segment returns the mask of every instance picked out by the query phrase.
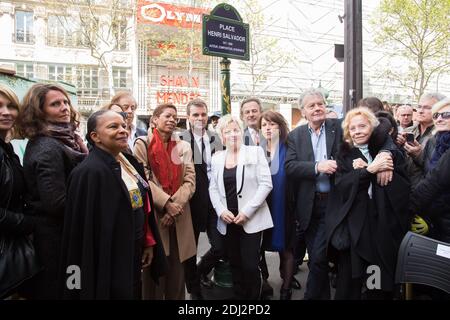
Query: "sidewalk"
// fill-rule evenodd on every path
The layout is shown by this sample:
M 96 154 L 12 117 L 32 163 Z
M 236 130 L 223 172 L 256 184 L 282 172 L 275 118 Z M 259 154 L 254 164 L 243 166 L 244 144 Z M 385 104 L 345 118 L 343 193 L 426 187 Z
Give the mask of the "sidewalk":
M 269 278 L 268 280 L 270 284 L 274 289 L 274 294 L 271 300 L 279 300 L 279 293 L 282 282 L 279 273 L 279 257 L 278 253 L 272 252 L 266 252 L 266 259 L 269 271 Z M 207 299 L 219 300 L 228 299 L 232 296 L 232 292 L 231 288 L 225 288 L 215 287 L 211 289 L 202 288 L 204 297 Z M 305 262 L 301 267 L 299 271 L 294 277 L 300 282 L 302 289 L 298 290 L 293 289 L 292 294 L 292 300 L 302 300 L 304 295 L 304 290 L 306 286 L 306 281 L 308 274 L 308 269 Z M 208 250 L 210 246 L 207 238 L 206 233 L 201 233 L 199 238 L 198 251 L 198 259 Z M 186 291 L 186 299 L 190 298 L 188 293 Z

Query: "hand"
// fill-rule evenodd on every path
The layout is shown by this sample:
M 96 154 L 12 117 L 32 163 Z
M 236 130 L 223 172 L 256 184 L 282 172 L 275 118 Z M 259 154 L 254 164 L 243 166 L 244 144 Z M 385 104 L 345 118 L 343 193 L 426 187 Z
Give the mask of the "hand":
M 367 167 L 367 171 L 368 171 L 373 174 L 384 171 L 388 170 L 392 170 L 394 169 L 391 155 L 388 153 L 382 152 L 377 155 L 371 164 Z
M 406 141 L 406 137 L 402 134 L 398 134 L 396 140 L 396 142 L 398 146 L 402 146 L 405 145 Z
M 175 219 L 170 214 L 166 213 L 161 219 L 161 223 L 163 227 L 170 227 L 174 222 L 175 224 Z
M 220 217 L 225 223 L 229 224 L 234 222 L 234 215 L 230 211 L 226 210 L 220 215 Z
M 415 158 L 419 156 L 420 155 L 422 151 L 422 147 L 418 141 L 416 140 L 415 140 L 411 143 L 406 143 L 404 144 L 404 148 L 408 154 L 409 155 Z
M 355 170 L 358 169 L 362 169 L 368 166 L 368 165 L 365 161 L 360 158 L 358 158 L 353 160 L 353 167 Z
M 247 222 L 249 220 L 247 216 L 241 212 L 239 212 L 239 213 L 234 219 L 234 223 L 238 225 L 242 225 L 241 226 Z
M 427 223 L 424 219 L 417 215 L 415 215 L 412 223 L 411 224 L 411 231 L 418 234 L 424 235 L 428 234 L 429 230 L 428 224 Z
M 337 168 L 337 164 L 335 160 L 324 160 L 317 163 L 317 171 L 321 173 L 329 174 L 333 174 L 336 172 Z
M 180 205 L 176 203 L 169 200 L 165 205 L 164 208 L 166 212 L 167 213 L 171 216 L 173 217 L 177 217 L 179 215 L 183 214 L 183 207 Z
M 377 183 L 381 186 L 383 187 L 388 185 L 392 180 L 393 176 L 393 172 L 392 170 L 388 170 L 386 171 L 378 172 L 377 175 Z
M 142 268 L 145 268 L 149 266 L 150 265 L 153 258 L 153 247 L 151 246 L 149 247 L 144 248 L 142 256 Z

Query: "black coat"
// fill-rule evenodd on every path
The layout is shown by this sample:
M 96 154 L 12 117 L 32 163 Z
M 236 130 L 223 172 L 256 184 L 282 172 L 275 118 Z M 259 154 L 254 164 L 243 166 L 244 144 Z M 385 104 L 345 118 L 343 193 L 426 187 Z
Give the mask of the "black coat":
M 416 186 L 411 195 L 410 211 L 427 217 L 429 214 L 437 225 L 439 239 L 446 242 L 450 242 L 450 204 L 449 200 L 450 188 L 450 150 L 447 150 L 442 156 L 435 168 L 431 170 L 421 182 Z
M 209 196 L 209 182 L 207 174 L 207 168 L 206 164 L 202 158 L 201 153 L 191 131 L 187 130 L 180 134 L 180 139 L 189 143 L 190 143 L 194 161 L 196 180 L 196 190 L 189 202 L 191 211 L 192 221 L 195 233 L 195 234 L 206 231 L 208 214 L 211 212 L 215 215 Z M 223 150 L 223 146 L 219 137 L 217 134 L 211 131 L 207 130 L 207 136 L 208 134 L 211 150 L 211 157 L 217 151 Z
M 286 156 L 286 174 L 295 188 L 294 195 L 297 200 L 295 208 L 300 226 L 300 230 L 304 231 L 308 228 L 311 218 L 316 188 L 315 159 L 310 134 L 308 130 L 308 125 L 302 125 L 291 132 L 288 137 L 288 148 Z M 336 119 L 327 119 L 325 123 L 325 128 L 327 152 L 328 158 L 336 159 L 336 155 L 342 139 L 342 134 L 341 121 Z M 333 185 L 333 175 L 331 178 L 331 185 Z
M 22 185 L 23 189 L 17 195 L 17 190 L 14 190 L 14 182 L 19 179 L 23 180 L 23 170 L 18 157 L 14 152 L 12 145 L 6 143 L 0 138 L 0 224 L 0 233 L 11 235 L 26 235 L 31 233 L 34 227 L 34 223 L 32 217 L 23 213 L 25 208 L 24 198 L 26 194 L 26 185 Z M 14 197 L 17 201 L 11 201 L 14 191 L 16 191 Z M 22 176 L 22 177 L 15 177 L 15 172 Z
M 134 217 L 128 191 L 122 180 L 120 165 L 110 154 L 98 148 L 94 147 L 88 157 L 71 173 L 68 183 L 67 203 L 62 244 L 62 259 L 60 274 L 60 289 L 65 299 L 134 299 L 133 282 L 135 243 L 135 236 Z M 157 242 L 154 251 L 154 259 L 152 263 L 152 274 L 156 280 L 162 273 L 164 267 L 165 257 L 152 211 L 148 218 L 149 225 Z M 81 272 L 81 290 L 68 290 L 65 284 L 67 275 L 66 268 L 71 265 L 79 265 Z M 132 155 L 123 154 L 142 177 L 145 177 L 144 169 Z M 154 208 L 150 190 L 148 194 L 152 208 Z
M 34 235 L 34 242 L 37 255 L 44 268 L 43 272 L 33 279 L 33 299 L 56 299 L 58 287 L 56 278 L 60 256 L 60 248 L 66 199 L 66 182 L 71 172 L 86 156 L 75 152 L 61 142 L 51 137 L 39 136 L 28 142 L 24 156 L 24 171 L 30 198 L 26 201 L 30 204 L 32 213 L 36 218 L 36 225 Z
M 348 229 L 344 233 L 350 236 L 350 250 L 353 278 L 362 277 L 366 274 L 365 266 L 376 265 L 380 267 L 381 273 L 381 288 L 390 292 L 393 288 L 398 249 L 404 236 L 409 229 L 410 217 L 407 210 L 410 190 L 410 184 L 406 171 L 406 162 L 401 152 L 395 148 L 389 150 L 392 154 L 394 162 L 394 173 L 393 180 L 385 187 L 379 186 L 376 180 L 376 175 L 371 174 L 365 169 L 353 170 L 353 160 L 359 158 L 368 162 L 359 149 L 350 147 L 347 143 L 343 143 L 337 157 L 338 168 L 335 180 L 335 187 L 331 193 L 325 221 L 329 259 L 334 259 L 336 251 L 331 242 L 333 235 L 342 238 L 345 234 L 334 235 L 341 223 L 345 223 Z M 378 148 L 374 149 L 374 144 L 369 144 L 369 149 L 373 160 L 380 150 Z M 372 184 L 372 201 L 369 197 L 368 191 L 370 183 Z
M 8 295 L 27 279 L 31 278 L 39 271 L 39 267 L 34 259 L 30 264 L 30 259 L 26 259 L 25 255 L 19 254 L 24 250 L 24 245 L 29 243 L 28 236 L 34 230 L 34 221 L 31 215 L 24 214 L 26 208 L 24 201 L 24 197 L 26 193 L 26 187 L 23 175 L 23 171 L 18 158 L 14 153 L 12 145 L 6 143 L 0 138 L 0 299 L 4 296 Z M 27 292 L 20 290 L 22 295 L 27 295 Z M 23 284 L 21 289 L 25 289 Z

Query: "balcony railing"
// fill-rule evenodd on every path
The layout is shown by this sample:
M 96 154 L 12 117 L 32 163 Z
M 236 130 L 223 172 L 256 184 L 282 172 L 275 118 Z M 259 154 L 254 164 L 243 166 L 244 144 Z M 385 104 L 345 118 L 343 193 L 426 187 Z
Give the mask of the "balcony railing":
M 35 38 L 34 34 L 26 32 L 16 31 L 16 32 L 12 34 L 12 36 L 13 42 L 17 43 L 28 44 L 35 44 Z

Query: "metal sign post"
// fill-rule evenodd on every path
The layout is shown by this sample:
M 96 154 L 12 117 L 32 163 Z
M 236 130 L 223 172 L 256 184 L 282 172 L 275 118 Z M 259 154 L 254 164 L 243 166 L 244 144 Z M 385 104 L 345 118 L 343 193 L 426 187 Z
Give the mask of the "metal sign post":
M 249 51 L 249 25 L 242 22 L 242 18 L 236 9 L 228 4 L 223 3 L 218 5 L 212 10 L 210 15 L 203 15 L 203 29 L 202 46 L 204 55 L 218 56 L 223 58 L 220 63 L 221 71 L 222 115 L 231 113 L 230 71 L 230 66 L 231 62 L 229 58 L 245 60 L 249 60 L 250 56 Z

